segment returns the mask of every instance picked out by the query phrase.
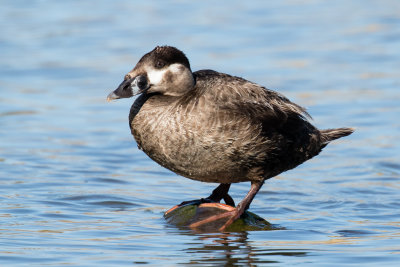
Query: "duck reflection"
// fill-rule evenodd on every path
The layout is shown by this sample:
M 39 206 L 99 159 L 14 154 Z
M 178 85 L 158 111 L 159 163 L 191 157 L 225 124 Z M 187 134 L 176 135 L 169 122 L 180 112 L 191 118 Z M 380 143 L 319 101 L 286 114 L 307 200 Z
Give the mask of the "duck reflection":
M 191 260 L 188 264 L 215 264 L 223 266 L 245 265 L 250 266 L 255 263 L 254 257 L 253 248 L 248 241 L 248 232 L 241 232 L 237 233 L 225 233 L 201 235 L 199 237 L 204 247 L 188 248 L 186 252 L 193 253 L 197 256 Z
M 280 256 L 306 256 L 307 252 L 281 249 L 261 250 L 256 246 L 252 245 L 252 241 L 248 239 L 249 232 L 231 232 L 229 233 L 200 234 L 198 238 L 199 243 L 196 244 L 201 245 L 195 247 L 196 243 L 191 243 L 189 248 L 183 250 L 187 253 L 193 254 L 189 262 L 183 263 L 186 265 L 196 265 L 205 266 L 209 265 L 222 266 L 256 266 L 262 264 L 275 264 L 279 262 L 275 260 Z

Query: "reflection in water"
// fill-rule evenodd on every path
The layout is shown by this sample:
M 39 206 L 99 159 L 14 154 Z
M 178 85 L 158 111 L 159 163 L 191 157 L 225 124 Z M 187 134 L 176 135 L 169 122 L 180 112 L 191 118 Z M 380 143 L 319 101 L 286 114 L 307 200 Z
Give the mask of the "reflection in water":
M 280 251 L 275 249 L 268 250 L 268 248 L 260 249 L 251 245 L 251 242 L 248 238 L 249 232 L 237 232 L 235 233 L 203 234 L 198 236 L 200 247 L 190 247 L 184 250 L 187 253 L 191 254 L 191 260 L 185 264 L 202 265 L 211 264 L 214 266 L 253 266 L 256 264 L 279 263 L 275 259 L 279 256 L 306 256 L 307 252 L 296 250 L 284 250 Z M 193 244 L 188 244 L 189 246 L 193 246 Z M 268 259 L 270 255 L 271 260 Z
M 255 263 L 253 249 L 248 241 L 248 232 L 242 232 L 240 233 L 226 233 L 205 235 L 199 236 L 199 238 L 203 247 L 199 248 L 188 248 L 187 252 L 191 253 L 192 252 L 198 253 L 202 257 L 190 261 L 191 264 L 214 264 L 228 266 L 237 264 L 250 265 Z M 208 256 L 213 255 L 213 258 Z M 208 253 L 212 251 L 212 254 Z

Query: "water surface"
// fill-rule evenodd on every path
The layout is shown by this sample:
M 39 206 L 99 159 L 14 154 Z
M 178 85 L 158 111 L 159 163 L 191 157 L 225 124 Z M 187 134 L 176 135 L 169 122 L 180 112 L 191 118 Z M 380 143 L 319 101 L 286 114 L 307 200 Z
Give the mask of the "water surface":
M 191 3 L 180 1 L 3 1 L 0 13 L 0 174 L 0 264 L 7 266 L 25 265 L 116 266 L 142 264 L 157 266 L 191 265 L 262 266 L 314 265 L 319 266 L 397 266 L 400 259 L 400 147 L 399 143 L 400 85 L 400 5 L 398 1 L 281 1 L 274 3 L 262 1 L 228 1 Z M 316 158 L 267 182 L 252 204 L 251 210 L 282 230 L 253 232 L 198 234 L 169 225 L 162 219 L 163 212 L 181 201 L 207 196 L 215 186 L 182 178 L 159 166 L 137 149 L 128 127 L 128 114 L 132 98 L 106 104 L 105 98 L 142 55 L 157 45 L 174 45 L 185 51 L 194 70 L 209 68 L 243 77 L 279 91 L 297 103 L 307 107 L 319 128 L 353 126 L 358 130 L 351 136 L 332 143 Z M 244 183 L 232 185 L 231 194 L 239 202 L 251 185 Z

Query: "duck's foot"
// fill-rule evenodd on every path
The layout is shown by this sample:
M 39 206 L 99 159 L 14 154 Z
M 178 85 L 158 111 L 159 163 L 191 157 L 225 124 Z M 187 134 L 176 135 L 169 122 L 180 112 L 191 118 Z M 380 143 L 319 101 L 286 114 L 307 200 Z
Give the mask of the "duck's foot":
M 190 228 L 195 229 L 201 227 L 205 225 L 209 225 L 216 224 L 220 225 L 222 224 L 223 225 L 218 228 L 219 231 L 225 231 L 228 226 L 230 225 L 243 214 L 244 210 L 242 212 L 239 207 L 237 208 L 233 208 L 232 210 L 224 212 L 219 214 L 213 215 L 209 217 L 193 223 L 189 225 Z
M 207 224 L 218 225 L 223 225 L 218 227 L 218 231 L 225 231 L 227 227 L 233 223 L 236 220 L 249 208 L 250 204 L 254 197 L 261 187 L 263 183 L 263 181 L 259 182 L 252 182 L 250 190 L 244 199 L 240 202 L 236 208 L 228 207 L 227 205 L 224 212 L 210 216 L 205 218 L 201 218 L 198 220 L 190 224 L 189 227 L 195 229 L 203 226 Z M 201 208 L 202 204 L 198 207 Z M 203 206 L 206 205 L 208 204 L 203 204 Z

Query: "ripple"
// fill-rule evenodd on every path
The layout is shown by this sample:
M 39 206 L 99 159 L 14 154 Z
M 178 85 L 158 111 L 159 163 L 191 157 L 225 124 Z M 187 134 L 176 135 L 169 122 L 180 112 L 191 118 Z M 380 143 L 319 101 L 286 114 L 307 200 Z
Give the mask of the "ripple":
M 96 202 L 89 202 L 89 204 L 93 205 L 109 207 L 114 208 L 123 208 L 131 206 L 141 206 L 141 205 L 128 202 L 118 201 L 100 201 Z
M 96 200 L 109 199 L 113 200 L 118 201 L 124 200 L 124 198 L 117 196 L 110 195 L 104 194 L 89 194 L 87 195 L 79 195 L 61 198 L 60 200 L 69 201 L 73 201 L 84 202 L 92 200 Z
M 13 214 L 33 214 L 37 212 L 36 210 L 23 208 L 11 208 L 7 209 L 2 209 L 3 212 Z
M 0 117 L 9 116 L 14 116 L 29 115 L 33 115 L 38 113 L 37 111 L 33 110 L 22 110 L 18 111 L 12 111 L 4 112 L 0 113 Z
M 384 171 L 389 172 L 397 176 L 397 178 L 400 178 L 400 165 L 399 163 L 391 162 L 379 162 L 377 165 L 383 169 Z
M 372 231 L 362 230 L 338 230 L 340 231 L 334 231 L 341 236 L 348 237 L 361 237 L 366 235 L 370 235 L 379 234 L 377 233 Z
M 129 184 L 128 182 L 123 180 L 110 178 L 94 178 L 87 180 L 90 181 L 102 183 L 109 184 L 107 183 L 116 184 Z

